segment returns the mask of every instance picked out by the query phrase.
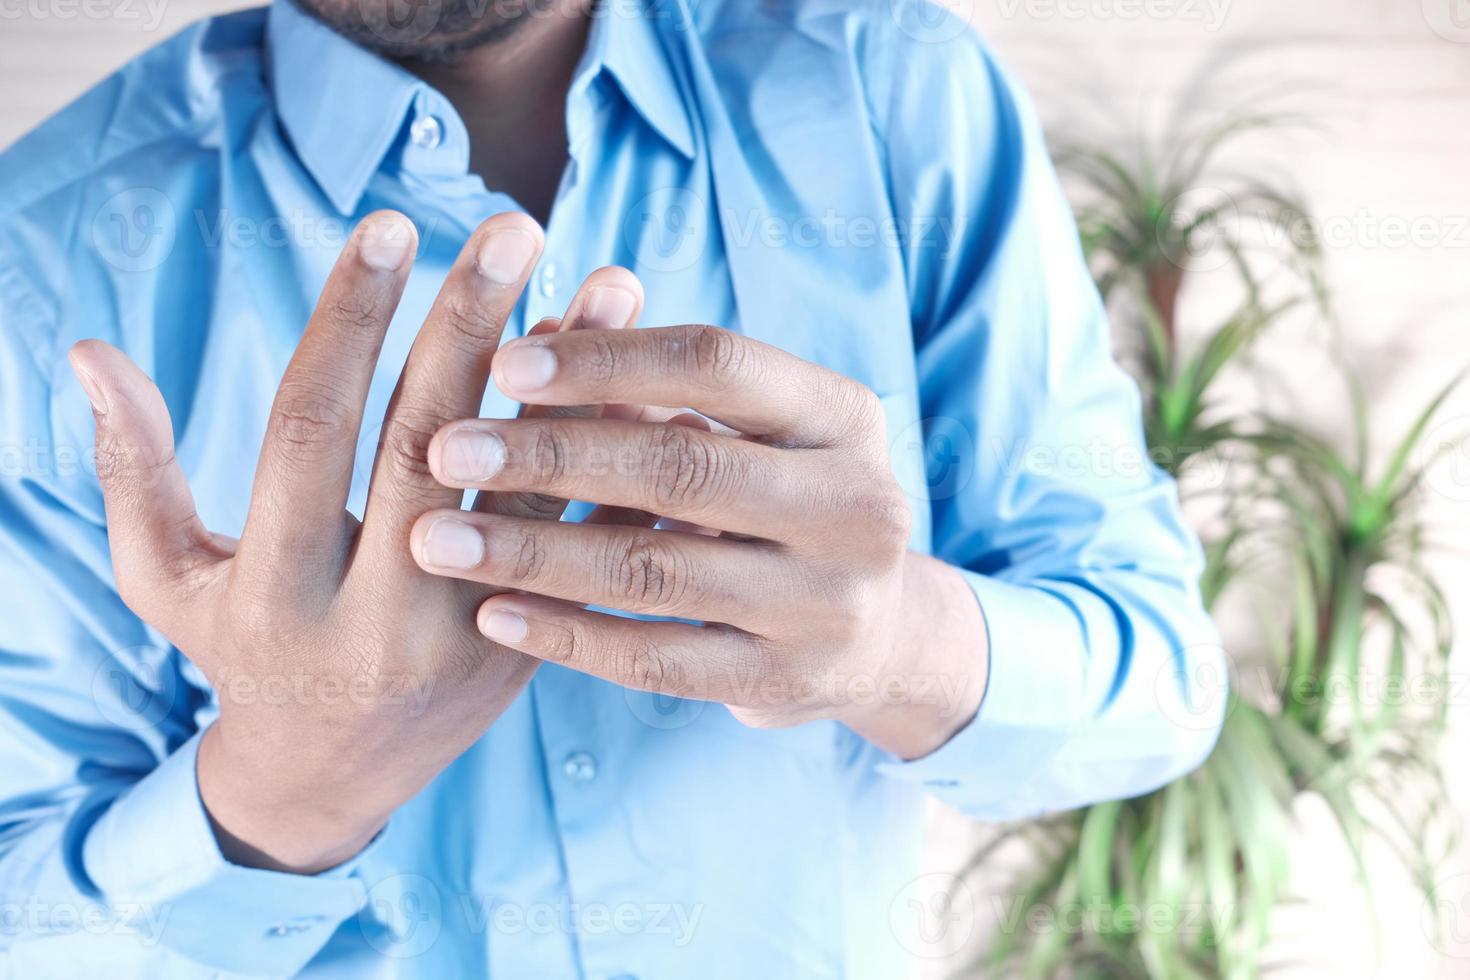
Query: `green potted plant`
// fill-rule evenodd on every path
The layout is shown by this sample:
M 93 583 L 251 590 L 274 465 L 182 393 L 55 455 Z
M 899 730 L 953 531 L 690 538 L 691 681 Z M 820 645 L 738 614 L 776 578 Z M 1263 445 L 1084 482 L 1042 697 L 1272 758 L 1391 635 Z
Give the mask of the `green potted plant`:
M 1154 457 L 1189 487 L 1193 465 L 1229 456 L 1234 479 L 1209 519 L 1202 593 L 1213 610 L 1222 594 L 1272 574 L 1263 587 L 1292 596 L 1270 633 L 1280 639 L 1262 653 L 1262 682 L 1232 690 L 1219 746 L 1199 770 L 1157 792 L 1007 829 L 974 858 L 968 871 L 987 863 L 1009 841 L 1026 840 L 1034 858 L 1017 883 L 1017 904 L 986 956 L 983 975 L 1182 978 L 1253 977 L 1260 973 L 1273 913 L 1286 899 L 1294 802 L 1303 793 L 1317 793 L 1329 806 L 1366 882 L 1362 853 L 1369 835 L 1388 842 L 1425 888 L 1430 890 L 1434 817 L 1445 813 L 1443 784 L 1435 764 L 1445 701 L 1420 706 L 1380 696 L 1386 686 L 1429 688 L 1444 678 L 1450 633 L 1444 600 L 1423 562 L 1429 546 L 1418 508 L 1424 465 L 1413 465 L 1427 425 L 1446 395 L 1436 397 L 1390 452 L 1384 470 L 1371 478 L 1367 405 L 1353 387 L 1357 439 L 1351 455 L 1284 420 L 1223 412 L 1212 394 L 1226 368 L 1237 365 L 1284 312 L 1311 304 L 1326 312 L 1317 253 L 1305 207 L 1292 194 L 1253 180 L 1232 183 L 1211 170 L 1216 153 L 1238 135 L 1283 124 L 1282 116 L 1233 116 L 1162 152 L 1141 151 L 1132 164 L 1101 148 L 1072 148 L 1059 158 L 1087 194 L 1078 219 L 1098 283 L 1118 322 L 1140 339 L 1132 362 L 1145 396 L 1145 430 Z M 1203 236 L 1223 255 L 1244 299 L 1197 343 L 1183 343 L 1176 320 L 1179 293 L 1198 268 L 1183 259 L 1203 255 Z M 1243 214 L 1292 231 L 1274 258 L 1299 287 L 1268 303 L 1263 278 L 1234 222 Z M 1187 212 L 1184 205 L 1201 186 L 1231 187 L 1218 204 Z M 1051 929 L 1026 928 L 1034 909 L 1050 910 Z M 1381 651 L 1374 686 L 1361 683 L 1372 651 Z M 1422 805 L 1408 812 L 1403 781 L 1414 780 Z M 1410 624 L 1429 622 L 1428 637 Z

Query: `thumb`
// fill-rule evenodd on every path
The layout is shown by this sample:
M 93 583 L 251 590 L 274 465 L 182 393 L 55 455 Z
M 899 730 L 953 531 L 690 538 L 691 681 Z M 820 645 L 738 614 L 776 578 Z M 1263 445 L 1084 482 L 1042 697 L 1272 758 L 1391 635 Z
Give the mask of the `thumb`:
M 118 349 L 98 340 L 86 340 L 75 345 L 69 353 L 70 364 L 91 404 L 96 421 L 96 467 L 104 498 L 110 547 L 118 591 L 130 608 L 145 620 L 169 633 L 161 619 L 171 618 L 201 582 L 201 573 L 219 564 L 234 551 L 225 539 L 209 534 L 200 520 L 185 476 L 174 455 L 174 442 L 169 412 L 156 385 Z

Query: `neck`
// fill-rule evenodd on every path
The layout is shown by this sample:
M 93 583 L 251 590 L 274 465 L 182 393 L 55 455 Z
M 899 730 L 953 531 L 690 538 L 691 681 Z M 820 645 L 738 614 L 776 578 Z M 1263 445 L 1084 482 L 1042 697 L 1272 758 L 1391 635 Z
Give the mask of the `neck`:
M 471 169 L 482 177 L 489 188 L 510 194 L 537 219 L 545 223 L 568 154 L 564 107 L 572 76 L 586 46 L 592 2 L 554 3 L 541 13 L 529 16 L 508 35 L 441 61 L 402 61 L 403 66 L 431 84 L 449 100 L 464 121 L 471 143 Z

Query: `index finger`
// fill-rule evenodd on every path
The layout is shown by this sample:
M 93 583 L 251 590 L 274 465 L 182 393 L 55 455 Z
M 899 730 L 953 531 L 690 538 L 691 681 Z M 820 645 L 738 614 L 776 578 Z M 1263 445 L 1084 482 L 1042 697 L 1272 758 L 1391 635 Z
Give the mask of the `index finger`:
M 629 403 L 691 409 L 744 433 L 778 443 L 815 448 L 845 442 L 880 418 L 876 396 L 859 383 L 772 346 L 717 327 L 685 325 L 615 333 L 569 333 L 519 339 L 498 352 L 493 363 L 494 379 L 503 392 L 524 402 L 548 405 L 596 403 Z
M 440 485 L 428 471 L 427 449 L 434 432 L 446 422 L 478 413 L 488 379 L 491 357 L 519 300 L 544 241 L 540 227 L 528 215 L 508 211 L 488 218 L 471 236 L 450 271 L 414 343 L 386 413 L 363 520 L 364 543 L 406 554 L 407 532 L 415 517 L 427 508 L 458 506 L 461 494 Z
M 345 552 L 344 542 L 350 528 L 345 512 L 364 405 L 385 334 L 405 286 L 418 238 L 413 225 L 405 216 L 394 212 L 378 212 L 363 219 L 331 272 L 304 333 L 286 369 L 274 399 L 255 476 L 249 512 L 238 558 L 247 565 L 260 557 L 279 577 L 290 564 L 278 562 L 279 555 L 289 550 L 318 555 L 335 564 Z

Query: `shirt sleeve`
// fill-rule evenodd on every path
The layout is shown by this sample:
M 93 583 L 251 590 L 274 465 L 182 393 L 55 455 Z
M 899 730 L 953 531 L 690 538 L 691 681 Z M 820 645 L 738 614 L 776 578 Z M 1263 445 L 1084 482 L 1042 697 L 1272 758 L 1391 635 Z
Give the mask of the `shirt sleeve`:
M 1182 520 L 1175 484 L 1149 460 L 1142 430 L 1139 393 L 1111 356 L 1107 322 L 1033 110 L 968 27 L 927 4 L 899 4 L 870 47 L 873 109 L 886 150 L 891 191 L 900 227 L 940 229 L 938 236 L 913 236 L 905 258 L 915 336 L 935 555 L 962 569 L 984 613 L 990 654 L 988 687 L 976 719 L 935 754 L 912 763 L 882 766 L 894 778 L 921 782 L 947 802 L 981 819 L 1010 819 L 1145 793 L 1192 770 L 1210 753 L 1222 722 L 1225 700 L 1223 651 L 1196 588 L 1203 561 L 1198 542 Z
M 24 292 L 11 264 L 0 260 L 0 625 L 0 903 L 8 910 L 0 938 L 0 962 L 49 964 L 46 976 L 61 956 L 78 975 L 198 975 L 201 966 L 234 974 L 285 976 L 297 972 L 364 903 L 367 893 L 354 862 L 318 876 L 298 876 L 234 866 L 221 855 L 198 793 L 194 764 L 199 731 L 215 714 L 206 682 L 182 655 L 126 608 L 113 585 L 101 499 L 92 463 L 90 414 L 67 369 L 54 332 L 40 317 L 46 306 Z

